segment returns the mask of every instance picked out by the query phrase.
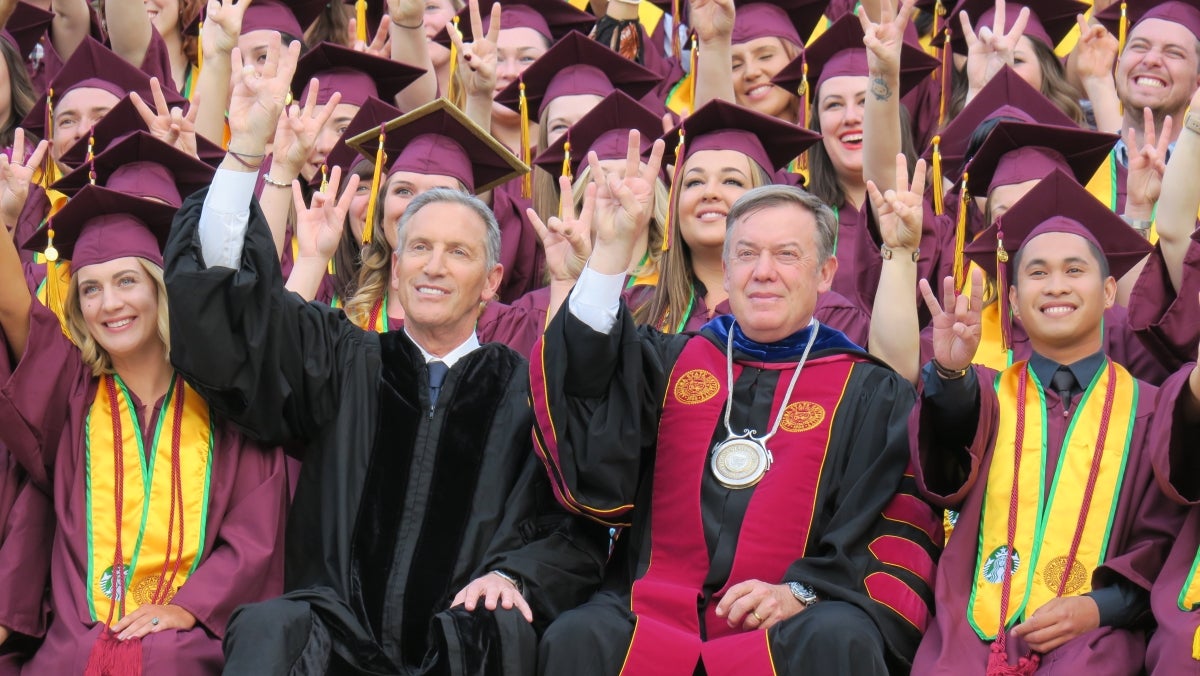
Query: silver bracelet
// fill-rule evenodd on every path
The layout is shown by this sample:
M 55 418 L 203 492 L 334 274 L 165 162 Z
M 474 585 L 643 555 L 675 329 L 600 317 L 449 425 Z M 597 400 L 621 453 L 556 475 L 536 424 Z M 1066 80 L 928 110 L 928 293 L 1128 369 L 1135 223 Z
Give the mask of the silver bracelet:
M 289 182 L 283 182 L 273 179 L 268 173 L 263 175 L 263 179 L 266 184 L 279 188 L 290 189 L 292 184 Z
M 523 589 L 520 580 L 514 576 L 502 570 L 497 569 L 489 572 L 493 574 L 509 582 L 517 589 L 518 593 L 523 594 Z

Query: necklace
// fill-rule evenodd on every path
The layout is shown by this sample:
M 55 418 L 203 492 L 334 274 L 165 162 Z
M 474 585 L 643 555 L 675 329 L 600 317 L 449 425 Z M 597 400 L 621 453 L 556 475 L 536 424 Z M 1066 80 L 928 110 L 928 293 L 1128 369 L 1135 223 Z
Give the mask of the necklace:
M 815 317 L 809 323 L 810 337 L 788 387 L 782 404 L 770 432 L 760 437 L 756 435 L 756 430 L 744 429 L 742 434 L 735 434 L 730 423 L 733 393 L 733 367 L 732 346 L 735 324 L 730 326 L 727 342 L 727 378 L 729 395 L 726 403 L 724 421 L 727 432 L 727 438 L 715 445 L 712 451 L 711 470 L 720 484 L 731 489 L 739 489 L 753 486 L 760 481 L 773 462 L 773 457 L 766 444 L 777 433 L 793 391 L 815 341 L 820 324 Z

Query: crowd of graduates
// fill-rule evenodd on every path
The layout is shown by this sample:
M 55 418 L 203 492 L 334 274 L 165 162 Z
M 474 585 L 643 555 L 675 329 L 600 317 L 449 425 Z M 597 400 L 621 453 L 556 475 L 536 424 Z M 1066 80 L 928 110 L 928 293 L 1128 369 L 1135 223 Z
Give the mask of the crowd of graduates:
M 204 335 L 172 336 L 162 253 L 175 219 L 206 189 L 215 218 L 247 212 L 217 167 L 237 166 L 254 175 L 252 217 L 268 224 L 281 282 L 306 302 L 340 309 L 360 329 L 387 334 L 406 326 L 398 223 L 413 199 L 437 188 L 478 196 L 499 225 L 500 279 L 486 304 L 471 298 L 479 343 L 503 343 L 537 365 L 539 340 L 572 291 L 592 252 L 592 216 L 641 199 L 646 215 L 626 267 L 622 299 L 637 324 L 668 334 L 692 333 L 731 310 L 725 277 L 727 216 L 743 193 L 770 184 L 802 187 L 833 210 L 837 267 L 811 314 L 893 370 L 931 402 L 915 408 L 912 425 L 949 408 L 965 369 L 950 368 L 938 343 L 945 331 L 978 330 L 978 348 L 968 362 L 1002 373 L 1023 362 L 1063 417 L 1101 414 L 1083 406 L 1119 376 L 1093 365 L 1065 385 L 1035 369 L 1039 353 L 1021 321 L 1022 300 L 1008 289 L 1033 227 L 1062 218 L 1077 225 L 1113 282 L 1098 310 L 1061 288 L 1061 344 L 1071 345 L 1094 319 L 1106 358 L 1142 388 L 1102 429 L 1120 428 L 1128 462 L 1098 469 L 1105 511 L 1084 505 L 1051 512 L 1056 461 L 1032 478 L 1035 498 L 1019 491 L 1020 457 L 1000 506 L 1018 502 L 1006 525 L 996 497 L 966 498 L 979 466 L 957 479 L 921 473 L 921 495 L 944 518 L 935 538 L 950 574 L 908 562 L 927 582 L 926 613 L 902 616 L 925 638 L 914 673 L 985 673 L 988 648 L 1011 627 L 1060 597 L 1091 595 L 1098 625 L 1122 636 L 1062 673 L 1195 674 L 1200 668 L 1200 516 L 1196 441 L 1173 435 L 1195 402 L 1155 406 L 1160 392 L 1186 394 L 1200 332 L 1200 1 L 974 0 L 510 0 L 495 3 L 455 0 L 0 0 L 0 220 L 0 494 L 0 674 L 218 673 L 225 661 L 221 645 L 235 608 L 277 597 L 285 591 L 284 540 L 300 465 L 293 448 L 262 443 L 219 415 L 171 365 L 172 352 Z M 1008 606 L 1008 578 L 1037 567 L 1036 541 L 1061 537 L 1071 580 L 1020 607 Z M 1068 638 L 1020 634 L 1032 652 L 1051 656 Z M 947 428 L 937 433 L 969 450 L 977 430 Z M 911 667 L 916 643 L 888 663 L 897 674 Z M 336 203 L 336 228 L 305 216 Z M 975 578 L 1006 584 L 996 605 Z M 1009 406 L 1001 378 L 983 394 Z

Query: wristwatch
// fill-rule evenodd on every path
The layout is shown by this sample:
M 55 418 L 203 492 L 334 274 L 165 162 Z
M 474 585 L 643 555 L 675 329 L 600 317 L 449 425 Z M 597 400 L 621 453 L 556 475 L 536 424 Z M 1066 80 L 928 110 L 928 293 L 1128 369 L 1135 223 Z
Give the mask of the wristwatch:
M 815 592 L 814 588 L 810 585 L 795 581 L 786 582 L 791 592 L 800 603 L 806 608 L 818 602 L 819 598 Z

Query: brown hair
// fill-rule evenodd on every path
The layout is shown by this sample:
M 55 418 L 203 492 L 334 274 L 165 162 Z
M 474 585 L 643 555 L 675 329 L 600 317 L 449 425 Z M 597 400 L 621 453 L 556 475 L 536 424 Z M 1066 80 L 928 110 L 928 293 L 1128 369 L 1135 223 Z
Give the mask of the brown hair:
M 8 72 L 10 85 L 9 118 L 0 122 L 0 147 L 12 146 L 14 133 L 21 121 L 33 107 L 37 98 L 22 57 L 8 40 L 0 39 L 0 53 L 3 57 Z M 37 142 L 30 133 L 26 133 L 26 148 L 34 148 Z

